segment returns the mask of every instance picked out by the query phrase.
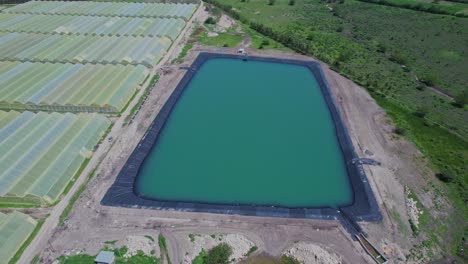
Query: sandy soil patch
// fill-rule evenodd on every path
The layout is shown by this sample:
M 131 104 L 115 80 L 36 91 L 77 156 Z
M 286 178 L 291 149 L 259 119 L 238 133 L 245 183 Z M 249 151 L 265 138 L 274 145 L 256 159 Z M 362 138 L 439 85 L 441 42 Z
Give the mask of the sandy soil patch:
M 141 250 L 145 255 L 154 255 L 158 257 L 160 256 L 159 248 L 160 247 L 155 244 L 154 239 L 152 236 L 141 236 L 129 235 L 131 236 L 127 236 L 125 240 L 120 241 L 116 244 L 118 248 L 125 246 L 128 248 L 127 253 L 123 257 L 128 258 L 137 254 L 137 252 Z
M 216 246 L 222 243 L 226 243 L 232 247 L 231 263 L 236 263 L 244 258 L 249 250 L 255 245 L 251 240 L 240 234 L 218 234 L 214 235 L 200 234 L 189 234 L 186 239 L 192 243 L 191 249 L 184 257 L 183 263 L 190 264 L 195 257 L 201 252 L 201 250 L 207 251 Z
M 419 226 L 419 216 L 424 212 L 417 207 L 417 201 L 410 197 L 411 193 L 410 189 L 407 187 L 405 187 L 406 203 L 408 215 L 410 219 L 417 229 Z
M 299 242 L 283 252 L 285 255 L 294 257 L 301 262 L 305 264 L 339 264 L 343 263 L 341 257 L 330 249 L 324 246 L 310 243 Z
M 230 29 L 235 23 L 235 21 L 231 18 L 224 14 L 219 18 L 219 19 L 216 25 L 215 31 L 218 32 L 223 33 L 227 31 L 227 29 Z

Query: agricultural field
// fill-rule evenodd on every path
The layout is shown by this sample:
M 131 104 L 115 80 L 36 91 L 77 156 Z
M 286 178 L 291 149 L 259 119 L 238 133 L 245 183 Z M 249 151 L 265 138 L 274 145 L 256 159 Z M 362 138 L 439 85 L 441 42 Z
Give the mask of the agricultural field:
M 467 35 L 461 33 L 468 31 L 468 19 L 439 15 L 348 0 L 343 3 L 326 3 L 318 0 L 296 1 L 291 7 L 288 0 L 275 1 L 275 5 L 269 5 L 264 1 L 256 0 L 246 1 L 224 0 L 218 2 L 235 8 L 235 12 L 252 22 L 266 25 L 276 32 L 293 37 L 308 49 L 304 51 L 326 62 L 343 74 L 408 111 L 413 112 L 419 109 L 424 110 L 426 119 L 445 128 L 451 132 L 463 137 L 468 137 L 468 128 L 463 121 L 468 117 L 467 112 L 462 108 L 453 107 L 452 99 L 435 91 L 431 86 L 455 97 L 464 92 L 468 78 L 464 71 L 468 65 L 467 46 L 463 44 L 468 41 Z
M 466 2 L 462 2 L 462 0 L 457 1 L 423 0 L 357 0 L 359 1 L 383 5 L 396 7 L 410 9 L 418 11 L 440 14 L 452 15 L 462 17 L 468 17 L 468 5 Z
M 138 91 L 149 73 L 148 69 L 141 65 L 118 65 L 45 63 L 0 61 L 0 109 L 61 111 L 118 113 L 122 111 L 130 98 Z
M 101 16 L 124 17 L 156 17 L 181 18 L 188 20 L 196 9 L 196 4 L 176 4 L 154 3 L 123 3 L 101 2 L 77 1 L 30 1 L 23 4 L 19 5 L 3 10 L 3 12 L 10 13 L 48 14 L 61 14 L 78 15 Z
M 54 207 L 72 187 L 75 181 L 93 163 L 92 156 L 111 129 L 114 123 L 135 99 L 136 103 L 131 109 L 137 109 L 142 100 L 138 96 L 158 79 L 153 69 L 160 61 L 184 28 L 199 4 L 89 2 L 30 1 L 23 4 L 0 6 L 0 154 L 0 208 L 9 214 L 0 213 L 0 263 L 16 263 L 44 222 L 48 223 L 49 214 L 35 214 L 42 211 L 53 212 Z M 69 202 L 66 210 L 70 210 L 81 192 L 77 191 Z M 25 214 L 9 209 L 19 207 L 27 208 Z M 135 256 L 133 260 L 139 261 L 143 256 Z
M 40 112 L 36 114 L 31 112 L 17 112 L 13 111 L 5 112 L 1 111 L 0 116 L 0 150 L 3 154 L 0 160 L 0 203 L 31 203 L 39 205 L 46 204 L 53 204 L 58 198 L 85 160 L 90 158 L 96 145 L 100 141 L 111 122 L 104 116 L 97 114 L 65 114 Z
M 113 36 L 109 37 L 73 35 L 51 35 L 28 33 L 0 33 L 0 60 L 64 63 L 136 64 L 141 64 L 151 68 L 158 63 L 172 43 L 169 38 L 135 37 L 121 37 Z
M 468 51 L 468 19 L 452 15 L 444 15 L 422 10 L 418 11 L 379 4 L 350 0 L 339 1 L 301 0 L 292 1 L 288 0 L 265 1 L 257 0 L 206 0 L 255 30 L 298 52 L 312 56 L 328 64 L 334 70 L 366 88 L 393 121 L 395 125 L 394 133 L 396 137 L 403 136 L 411 140 L 426 157 L 434 173 L 428 176 L 436 191 L 449 201 L 454 208 L 453 213 L 448 217 L 440 217 L 433 213 L 421 227 L 423 236 L 429 237 L 419 249 L 424 250 L 436 245 L 453 255 L 463 246 L 466 228 L 458 224 L 446 224 L 464 222 L 467 216 L 467 173 L 466 162 L 468 155 L 468 113 L 467 109 L 468 97 L 467 85 Z
M 27 215 L 16 211 L 6 214 L 0 212 L 0 254 L 2 263 L 8 263 L 15 255 L 15 254 L 22 246 L 33 232 L 38 222 Z
M 196 8 L 195 4 L 148 4 L 76 2 L 37 2 L 33 1 L 3 9 L 0 13 L 0 108 L 7 111 L 0 111 L 0 169 L 0 203 L 1 207 L 14 206 L 45 206 L 54 204 L 71 181 L 86 165 L 96 146 L 112 123 L 107 117 L 101 114 L 73 114 L 80 112 L 93 112 L 113 114 L 120 114 L 141 88 L 150 75 L 150 69 L 157 64 L 177 37 Z
M 92 16 L 56 15 L 46 15 L 18 14 L 0 13 L 0 31 L 5 32 L 20 32 L 33 33 L 56 34 L 68 34 L 100 36 L 164 37 L 170 38 L 173 42 L 185 25 L 185 20 L 180 18 L 142 18 L 120 17 Z

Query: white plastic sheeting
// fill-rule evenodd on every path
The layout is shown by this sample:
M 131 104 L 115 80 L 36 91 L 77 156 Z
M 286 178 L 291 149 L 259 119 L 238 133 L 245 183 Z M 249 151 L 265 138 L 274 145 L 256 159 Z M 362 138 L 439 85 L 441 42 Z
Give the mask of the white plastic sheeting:
M 188 20 L 196 9 L 197 5 L 195 4 L 182 4 L 160 3 L 131 3 L 121 2 L 117 3 L 105 2 L 75 1 L 30 1 L 23 4 L 19 5 L 3 10 L 3 12 L 12 13 L 48 14 L 88 15 L 101 16 L 143 17 L 168 17 L 181 18 Z
M 141 64 L 151 68 L 158 63 L 172 43 L 171 39 L 164 37 L 119 37 L 115 36 L 111 37 L 66 35 L 49 35 L 30 33 L 0 33 L 0 60 L 43 62 L 78 63 L 125 64 Z
M 142 65 L 113 65 L 75 64 L 16 62 L 5 61 L 0 63 L 0 107 L 4 109 L 33 109 L 69 111 L 81 111 L 92 112 L 96 110 L 100 112 L 120 112 L 140 86 L 145 78 L 149 74 L 149 70 Z
M 2 155 L 0 159 L 0 196 L 9 197 L 22 197 L 33 196 L 38 197 L 47 204 L 56 201 L 74 175 L 79 169 L 81 165 L 92 153 L 94 147 L 110 124 L 110 120 L 99 114 L 65 114 L 40 112 L 36 114 L 29 112 L 17 113 L 13 111 L 7 112 L 0 111 L 0 120 L 5 119 L 11 120 L 0 128 L 0 151 Z M 13 118 L 8 117 L 13 114 Z
M 185 21 L 180 18 L 150 18 L 128 17 L 112 17 L 57 15 L 0 13 L 0 31 L 9 32 L 19 32 L 36 33 L 59 34 L 93 35 L 104 36 L 132 36 L 167 37 L 173 40 L 177 37 L 185 25 Z

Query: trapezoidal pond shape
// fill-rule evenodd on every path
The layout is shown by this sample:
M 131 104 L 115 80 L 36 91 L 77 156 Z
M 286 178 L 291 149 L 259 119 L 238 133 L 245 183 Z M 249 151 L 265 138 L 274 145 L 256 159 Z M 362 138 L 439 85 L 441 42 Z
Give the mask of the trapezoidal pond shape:
M 240 55 L 207 53 L 201 52 L 167 101 L 101 201 L 102 205 L 138 208 L 167 209 L 183 211 L 246 215 L 253 216 L 326 219 L 343 219 L 342 215 L 354 221 L 376 221 L 381 219 L 377 204 L 361 164 L 352 162 L 357 156 L 319 64 L 309 61 L 270 58 Z

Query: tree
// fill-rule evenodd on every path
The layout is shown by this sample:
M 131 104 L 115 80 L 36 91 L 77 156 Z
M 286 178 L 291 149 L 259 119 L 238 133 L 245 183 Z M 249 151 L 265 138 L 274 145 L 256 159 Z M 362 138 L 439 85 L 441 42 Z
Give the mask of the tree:
M 412 113 L 416 116 L 420 118 L 424 118 L 428 112 L 429 111 L 425 108 L 421 107 L 419 108 L 414 112 Z
M 281 262 L 281 264 L 300 264 L 300 262 L 294 258 L 290 256 L 283 255 L 280 260 Z
M 221 243 L 208 251 L 205 259 L 205 263 L 208 264 L 228 264 L 229 262 L 229 258 L 232 254 L 232 250 L 231 246 L 226 243 Z
M 271 6 L 275 4 L 275 0 L 268 0 L 268 5 L 272 5 Z
M 448 183 L 453 181 L 454 179 L 453 173 L 449 172 L 451 171 L 446 170 L 435 174 L 436 177 L 443 182 Z
M 295 5 L 295 0 L 289 0 L 288 5 L 293 6 Z
M 204 23 L 207 24 L 216 24 L 216 20 L 212 17 L 208 17 L 205 21 Z
M 468 104 L 468 94 L 467 90 L 463 90 L 463 91 L 458 94 L 458 95 L 454 97 L 454 105 L 461 108 Z

